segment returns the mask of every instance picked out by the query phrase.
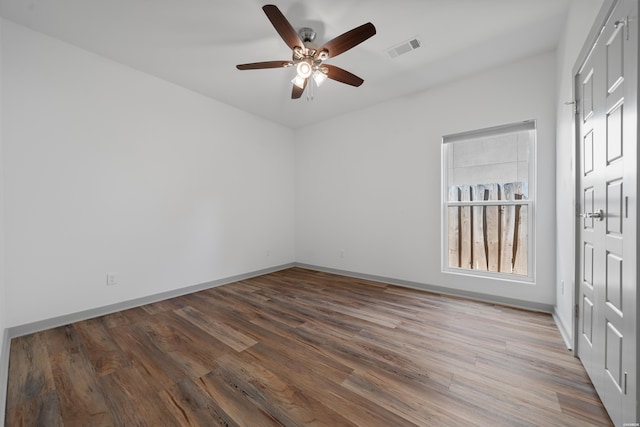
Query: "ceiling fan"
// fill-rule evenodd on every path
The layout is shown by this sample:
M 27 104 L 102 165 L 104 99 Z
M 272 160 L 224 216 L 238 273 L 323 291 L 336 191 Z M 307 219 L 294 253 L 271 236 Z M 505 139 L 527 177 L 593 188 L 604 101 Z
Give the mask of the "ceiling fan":
M 363 83 L 363 79 L 341 68 L 323 63 L 328 59 L 336 56 L 356 46 L 376 34 L 375 26 L 371 23 L 366 23 L 347 32 L 318 47 L 313 43 L 316 33 L 312 28 L 302 28 L 297 33 L 276 5 L 265 5 L 262 9 L 278 33 L 292 51 L 292 60 L 271 61 L 241 64 L 235 66 L 240 70 L 246 70 L 296 67 L 296 76 L 293 80 L 292 99 L 300 98 L 308 84 L 310 77 L 318 85 L 328 78 L 343 83 L 357 87 Z

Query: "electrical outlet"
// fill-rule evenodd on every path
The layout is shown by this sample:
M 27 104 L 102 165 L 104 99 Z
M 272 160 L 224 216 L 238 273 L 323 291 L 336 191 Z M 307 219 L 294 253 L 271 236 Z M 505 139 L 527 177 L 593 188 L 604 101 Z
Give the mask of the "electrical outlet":
M 115 272 L 109 272 L 111 273 L 107 273 L 107 286 L 112 286 L 117 284 L 117 276 Z
M 268 250 L 267 248 L 265 254 L 268 258 L 271 254 L 271 251 L 268 247 Z
M 339 256 L 340 258 L 344 258 L 345 254 L 345 250 L 343 249 L 342 248 L 339 252 Z

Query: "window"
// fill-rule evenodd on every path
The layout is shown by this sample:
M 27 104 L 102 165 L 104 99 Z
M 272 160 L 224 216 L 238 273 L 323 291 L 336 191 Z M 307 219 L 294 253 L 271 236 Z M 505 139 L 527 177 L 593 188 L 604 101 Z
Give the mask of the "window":
M 443 244 L 444 248 L 443 267 L 445 271 L 471 273 L 480 275 L 499 276 L 510 275 L 514 278 L 533 279 L 533 252 L 534 198 L 533 178 L 536 128 L 535 121 L 518 123 L 443 137 Z

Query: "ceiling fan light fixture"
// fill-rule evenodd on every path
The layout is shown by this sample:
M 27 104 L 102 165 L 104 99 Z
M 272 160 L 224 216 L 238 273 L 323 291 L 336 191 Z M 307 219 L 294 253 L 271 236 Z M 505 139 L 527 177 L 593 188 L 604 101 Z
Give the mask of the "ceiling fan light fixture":
M 328 78 L 326 74 L 320 70 L 317 70 L 313 72 L 313 78 L 316 84 L 316 86 L 320 87 L 327 79 Z
M 301 77 L 300 75 L 296 75 L 291 81 L 292 83 L 301 89 L 304 89 L 305 85 L 306 78 Z
M 307 61 L 302 61 L 298 63 L 297 68 L 297 76 L 298 76 L 304 79 L 308 78 L 312 74 L 313 70 L 313 68 L 311 64 Z

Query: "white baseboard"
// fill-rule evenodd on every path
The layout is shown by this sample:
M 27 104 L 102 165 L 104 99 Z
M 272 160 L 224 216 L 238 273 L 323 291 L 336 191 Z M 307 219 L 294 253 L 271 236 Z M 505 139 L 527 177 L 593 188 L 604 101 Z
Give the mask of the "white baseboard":
M 270 273 L 293 267 L 295 263 L 290 263 L 216 280 L 161 293 L 96 308 L 21 325 L 8 328 L 9 338 L 14 338 L 80 321 L 89 319 L 125 310 L 160 301 L 200 291 Z
M 405 280 L 373 275 L 342 270 L 300 263 L 295 262 L 295 266 L 302 268 L 368 280 L 421 290 L 446 295 L 464 297 L 473 300 L 497 304 L 511 307 L 553 314 L 553 305 L 509 298 L 506 298 L 494 295 L 472 292 Z
M 572 334 L 571 334 L 569 329 L 567 328 L 562 319 L 557 311 L 557 307 L 554 307 L 552 314 L 555 323 L 562 337 L 565 344 L 569 350 L 572 350 L 573 346 Z

